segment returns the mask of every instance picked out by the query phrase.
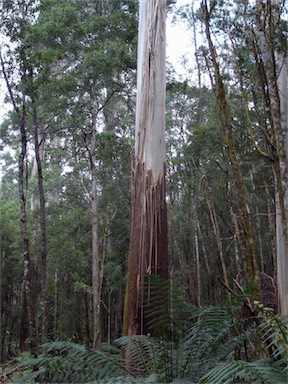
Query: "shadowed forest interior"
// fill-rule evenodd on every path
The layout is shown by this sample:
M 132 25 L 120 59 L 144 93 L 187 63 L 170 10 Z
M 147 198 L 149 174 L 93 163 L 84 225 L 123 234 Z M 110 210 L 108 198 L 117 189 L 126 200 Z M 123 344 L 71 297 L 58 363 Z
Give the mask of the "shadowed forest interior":
M 0 382 L 7 383 L 258 383 L 287 384 L 288 334 L 288 116 L 287 5 L 284 0 L 246 1 L 187 0 L 186 4 L 162 0 L 0 0 L 0 78 L 6 93 L 5 104 L 9 106 L 0 124 L 0 255 Z M 181 76 L 165 56 L 167 17 L 175 24 L 185 23 L 191 42 L 191 55 L 183 59 Z

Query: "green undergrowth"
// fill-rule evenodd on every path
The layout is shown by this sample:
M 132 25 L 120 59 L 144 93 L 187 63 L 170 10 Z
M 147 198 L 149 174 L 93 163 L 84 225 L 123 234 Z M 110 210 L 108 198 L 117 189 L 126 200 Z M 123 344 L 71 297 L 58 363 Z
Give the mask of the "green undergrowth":
M 288 340 L 288 322 L 287 317 L 275 315 L 271 309 L 263 307 L 260 303 L 254 303 L 252 312 L 247 306 L 246 296 L 234 298 L 229 304 L 218 306 L 211 306 L 191 311 L 189 317 L 180 321 L 184 313 L 182 308 L 172 310 L 166 307 L 161 309 L 161 301 L 155 299 L 148 311 L 148 318 L 151 328 L 151 335 L 124 336 L 114 341 L 112 345 L 104 345 L 101 351 L 91 349 L 76 343 L 60 341 L 52 341 L 40 346 L 35 357 L 24 355 L 15 363 L 5 369 L 17 369 L 6 382 L 13 383 L 140 383 L 200 383 L 222 383 L 287 384 Z M 153 308 L 156 304 L 158 319 L 162 324 L 157 323 L 153 315 Z M 162 296 L 166 288 L 163 286 L 158 290 Z M 155 326 L 157 336 L 152 335 Z M 122 356 L 129 356 L 129 360 L 124 360 Z

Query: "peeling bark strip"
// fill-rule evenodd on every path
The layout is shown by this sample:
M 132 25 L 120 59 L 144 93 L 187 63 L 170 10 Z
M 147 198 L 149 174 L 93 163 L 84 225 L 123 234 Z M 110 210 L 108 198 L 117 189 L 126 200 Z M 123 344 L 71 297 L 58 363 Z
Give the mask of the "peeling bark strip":
M 146 330 L 143 305 L 144 294 L 143 287 L 145 276 L 151 274 L 155 274 L 166 280 L 168 279 L 168 256 L 167 233 L 167 215 L 165 197 L 165 183 L 164 178 L 156 185 L 152 184 L 151 172 L 147 171 L 142 164 L 138 164 L 136 168 L 134 178 L 133 205 L 131 226 L 127 284 L 125 302 L 124 327 L 124 334 L 128 335 L 139 334 L 143 334 Z
M 145 276 L 155 273 L 164 279 L 168 279 L 168 253 L 167 230 L 167 216 L 165 196 L 165 92 L 166 88 L 165 67 L 165 38 L 166 0 L 140 0 L 137 76 L 137 91 L 135 141 L 135 150 L 133 156 L 133 177 L 132 210 L 128 272 L 124 311 L 123 331 L 125 335 L 142 334 L 146 331 L 144 308 L 143 304 L 144 294 L 143 287 Z

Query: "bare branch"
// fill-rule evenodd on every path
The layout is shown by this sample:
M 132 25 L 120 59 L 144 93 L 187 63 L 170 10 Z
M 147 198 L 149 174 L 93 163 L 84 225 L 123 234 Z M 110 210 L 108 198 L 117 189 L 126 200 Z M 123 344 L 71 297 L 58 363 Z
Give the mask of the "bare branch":
M 14 109 L 18 116 L 20 116 L 20 111 L 17 105 L 13 94 L 11 85 L 5 68 L 5 64 L 3 58 L 1 50 L 1 47 L 0 49 L 0 57 L 1 67 L 4 77 L 5 81 L 9 94 Z

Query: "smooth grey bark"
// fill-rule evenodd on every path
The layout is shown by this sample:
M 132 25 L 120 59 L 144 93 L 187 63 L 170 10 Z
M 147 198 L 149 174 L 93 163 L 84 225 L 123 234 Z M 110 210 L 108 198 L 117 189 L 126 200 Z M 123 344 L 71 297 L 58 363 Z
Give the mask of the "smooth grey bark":
M 96 141 L 97 135 L 96 120 L 97 114 L 92 113 L 92 130 L 91 143 L 89 152 L 89 156 L 91 180 L 91 199 L 92 221 L 92 283 L 93 305 L 93 348 L 97 349 L 101 349 L 101 323 L 100 312 L 101 294 L 102 288 L 101 284 L 100 263 L 99 250 L 98 227 L 98 205 L 97 184 L 97 180 L 95 159 Z
M 288 163 L 287 165 L 288 157 L 288 108 L 287 104 L 288 96 L 288 75 L 287 56 L 285 57 L 279 58 L 279 64 L 281 68 L 278 80 L 278 84 L 280 96 L 281 120 L 281 124 L 283 135 L 284 156 L 279 156 L 280 173 L 281 177 L 282 191 L 276 191 L 276 225 L 277 259 L 277 269 L 278 295 L 279 305 L 281 313 L 288 314 Z

